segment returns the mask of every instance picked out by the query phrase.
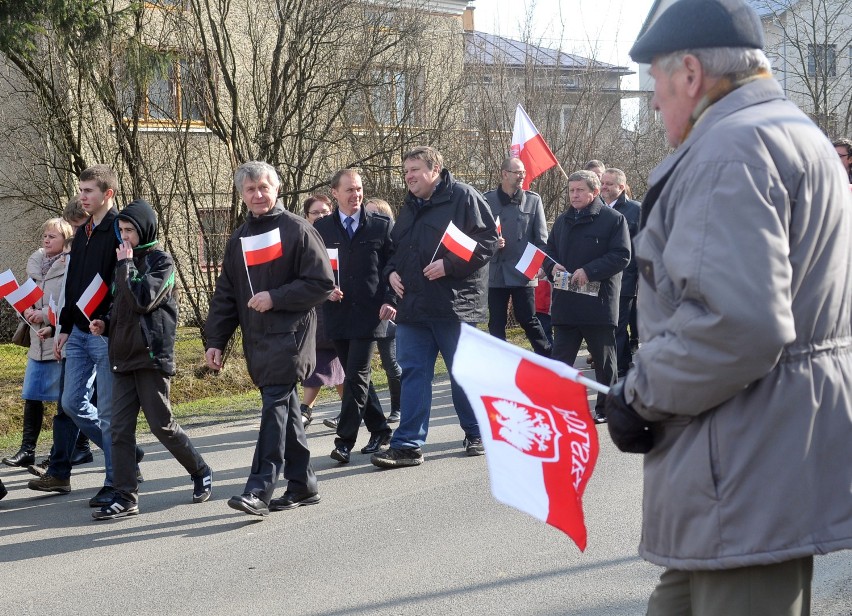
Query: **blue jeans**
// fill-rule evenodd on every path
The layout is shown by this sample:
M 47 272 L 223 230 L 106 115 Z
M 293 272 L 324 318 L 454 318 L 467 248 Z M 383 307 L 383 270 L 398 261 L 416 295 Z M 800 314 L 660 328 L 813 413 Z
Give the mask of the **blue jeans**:
M 402 369 L 401 420 L 391 439 L 391 447 L 401 449 L 421 447 L 425 443 L 430 418 L 432 397 L 432 382 L 436 360 L 439 350 L 450 372 L 460 333 L 460 324 L 456 322 L 429 322 L 416 324 L 397 324 L 397 340 L 398 362 Z M 459 422 L 467 437 L 480 438 L 480 432 L 476 417 L 463 391 L 451 376 L 452 398 Z
M 108 354 L 108 339 L 103 336 L 95 336 L 75 326 L 68 338 L 64 348 L 66 353 L 62 399 L 62 411 L 74 424 L 63 418 L 54 427 L 55 446 L 58 454 L 56 462 L 52 458 L 49 473 L 60 478 L 70 477 L 70 458 L 79 430 L 87 435 L 104 453 L 106 476 L 105 485 L 112 486 L 111 436 L 112 394 L 113 379 Z M 98 407 L 93 406 L 90 401 L 90 392 L 96 375 Z

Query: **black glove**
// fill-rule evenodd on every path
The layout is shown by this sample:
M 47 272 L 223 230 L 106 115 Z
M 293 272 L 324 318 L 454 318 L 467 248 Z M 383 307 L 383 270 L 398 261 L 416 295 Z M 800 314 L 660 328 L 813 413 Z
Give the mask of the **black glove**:
M 605 408 L 609 433 L 613 441 L 620 450 L 627 453 L 638 453 L 643 454 L 649 452 L 655 443 L 651 429 L 651 423 L 642 418 L 625 400 L 623 389 L 624 382 L 619 382 L 611 388 L 606 400 Z

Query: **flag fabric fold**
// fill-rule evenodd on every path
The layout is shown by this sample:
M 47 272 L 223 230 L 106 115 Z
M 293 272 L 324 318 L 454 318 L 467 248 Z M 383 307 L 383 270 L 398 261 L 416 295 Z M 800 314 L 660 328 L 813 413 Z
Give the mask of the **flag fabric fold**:
M 460 258 L 466 261 L 470 261 L 473 256 L 477 243 L 474 239 L 468 236 L 450 221 L 446 230 L 441 240 L 441 244 L 451 252 Z
M 557 159 L 521 105 L 519 103 L 516 109 L 511 148 L 512 156 L 520 158 L 524 165 L 526 173 L 522 186 L 524 190 L 528 190 L 532 181 L 541 174 L 553 167 L 558 165 Z
M 515 268 L 531 280 L 535 277 L 538 271 L 547 257 L 546 253 L 531 243 L 528 243 L 525 250 Z
M 498 215 L 495 219 L 496 230 L 499 237 L 502 237 L 502 227 L 499 216 Z
M 57 306 L 52 295 L 51 295 L 49 299 L 48 307 L 47 312 L 49 322 L 55 329 L 57 321 Z
M 335 272 L 339 271 L 339 249 L 333 248 L 327 248 L 328 255 L 331 265 L 332 270 Z
M 495 498 L 565 532 L 584 551 L 588 540 L 581 498 L 596 463 L 599 447 L 596 428 L 590 413 L 586 387 L 574 380 L 581 376 L 578 371 L 560 362 L 541 357 L 463 324 L 453 364 L 453 375 L 464 391 L 476 414 L 485 448 L 492 492 Z
M 96 273 L 93 279 L 76 303 L 76 305 L 83 313 L 90 320 L 94 312 L 107 295 L 108 291 L 108 287 L 100 275 Z
M 0 274 L 0 298 L 6 297 L 11 292 L 18 288 L 18 285 L 15 277 L 10 268 Z
M 283 250 L 280 233 L 280 228 L 276 228 L 270 231 L 259 235 L 240 238 L 242 247 L 246 267 L 267 263 L 283 256 Z
M 24 310 L 34 305 L 37 301 L 43 297 L 43 290 L 29 277 L 24 283 L 6 295 L 6 299 L 15 309 L 18 313 L 23 314 Z

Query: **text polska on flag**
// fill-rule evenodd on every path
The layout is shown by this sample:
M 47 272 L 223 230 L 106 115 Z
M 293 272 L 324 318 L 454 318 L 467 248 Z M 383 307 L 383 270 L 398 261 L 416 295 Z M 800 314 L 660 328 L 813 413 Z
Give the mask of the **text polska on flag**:
M 584 551 L 587 541 L 581 498 L 595 465 L 599 449 L 597 430 L 589 410 L 586 387 L 573 379 L 581 377 L 578 371 L 560 362 L 542 357 L 493 337 L 463 323 L 453 365 L 452 374 L 464 391 L 477 417 L 486 454 L 492 493 L 498 501 L 516 508 L 563 531 Z

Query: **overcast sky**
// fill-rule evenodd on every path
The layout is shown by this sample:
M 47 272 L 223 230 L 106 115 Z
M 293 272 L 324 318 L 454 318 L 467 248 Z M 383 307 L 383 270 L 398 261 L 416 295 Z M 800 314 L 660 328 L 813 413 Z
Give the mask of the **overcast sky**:
M 531 41 L 538 42 L 547 47 L 558 47 L 561 41 L 563 51 L 571 52 L 618 65 L 636 67 L 630 63 L 628 53 L 654 0 L 475 0 L 475 29 L 482 31 L 517 38 L 521 36 L 526 23 L 528 13 L 532 13 L 533 27 Z

